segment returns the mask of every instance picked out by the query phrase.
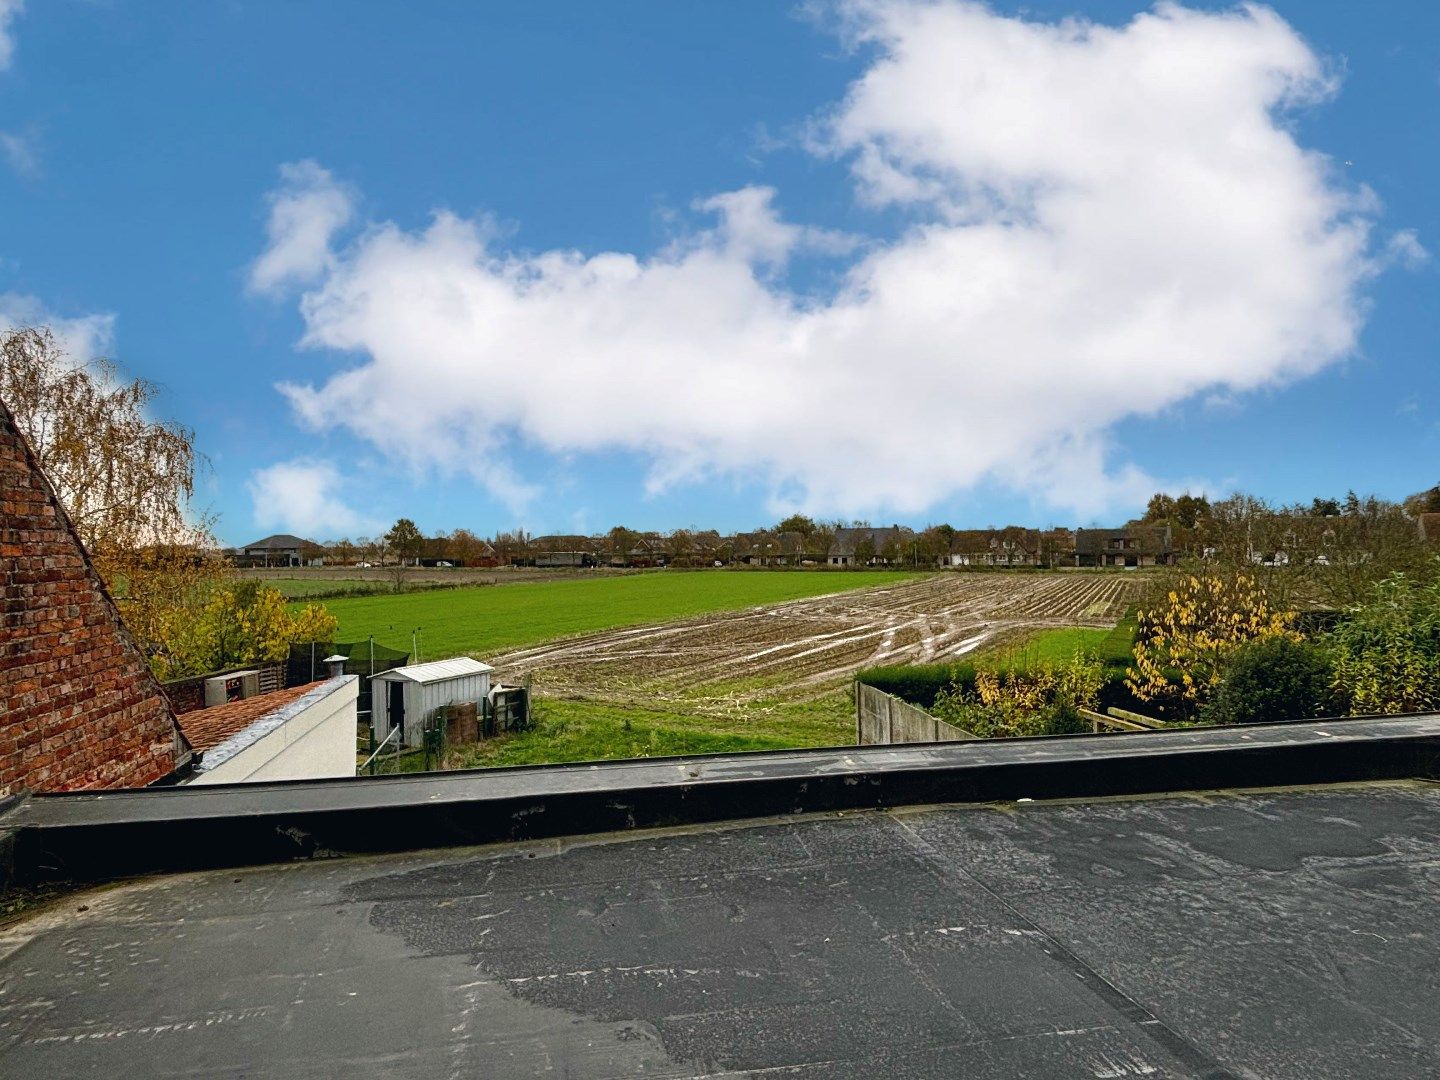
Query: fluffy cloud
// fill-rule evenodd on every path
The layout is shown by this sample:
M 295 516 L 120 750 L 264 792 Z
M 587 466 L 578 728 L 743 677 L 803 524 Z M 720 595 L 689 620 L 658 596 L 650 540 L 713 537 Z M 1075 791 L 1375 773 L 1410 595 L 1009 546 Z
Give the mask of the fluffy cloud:
M 111 314 L 94 314 L 70 318 L 62 317 L 47 309 L 36 297 L 8 292 L 0 294 L 0 331 L 24 327 L 49 327 L 65 352 L 75 363 L 80 364 L 105 355 L 113 348 L 115 316 Z
M 872 59 L 842 101 L 813 125 L 812 149 L 849 164 L 859 199 L 903 209 L 911 224 L 895 236 L 856 240 L 782 221 L 769 188 L 745 188 L 696 203 L 716 224 L 656 254 L 504 251 L 483 224 L 442 211 L 420 232 L 381 222 L 336 247 L 354 199 L 317 165 L 293 166 L 273 203 L 269 248 L 256 265 L 257 288 L 312 280 L 300 300 L 308 347 L 354 351 L 360 362 L 320 385 L 284 387 L 302 421 L 317 428 L 343 426 L 413 466 L 464 467 L 509 502 L 531 494 L 504 461 L 516 439 L 560 454 L 625 449 L 653 460 L 650 489 L 722 474 L 766 483 L 776 507 L 841 512 L 916 512 L 980 482 L 999 483 L 1082 514 L 1133 501 L 1155 482 L 1134 464 L 1113 463 L 1108 434 L 1129 417 L 1154 413 L 1200 394 L 1235 393 L 1304 377 L 1350 353 L 1361 323 L 1360 286 L 1376 269 L 1368 237 L 1372 208 L 1342 185 L 1326 159 L 1299 146 L 1283 115 L 1335 92 L 1322 63 L 1290 26 L 1262 7 L 1217 14 L 1164 5 L 1117 28 L 1072 19 L 1056 25 L 1003 17 L 976 3 L 857 0 L 839 6 L 844 33 Z M 785 261 L 804 249 L 851 259 L 834 293 L 818 300 L 786 288 Z
M 378 522 L 348 505 L 343 496 L 343 480 L 339 471 L 331 462 L 317 460 L 297 459 L 279 463 L 255 472 L 248 484 L 253 504 L 253 516 L 257 526 L 264 530 L 279 529 L 318 541 L 330 538 L 377 532 L 382 527 Z
M 15 45 L 11 24 L 24 8 L 24 0 L 0 0 L 0 71 L 8 68 L 13 58 Z
M 343 185 L 338 184 L 330 173 L 311 160 L 281 166 L 281 186 L 271 194 L 267 232 L 270 245 L 250 269 L 249 286 L 254 292 L 273 293 L 286 287 L 311 283 L 335 266 L 330 247 L 332 236 L 350 221 L 354 211 L 354 198 Z

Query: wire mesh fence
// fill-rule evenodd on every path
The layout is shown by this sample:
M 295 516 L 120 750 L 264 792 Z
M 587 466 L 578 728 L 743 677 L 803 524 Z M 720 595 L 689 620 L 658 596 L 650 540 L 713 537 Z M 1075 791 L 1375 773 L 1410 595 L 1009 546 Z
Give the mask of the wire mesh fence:
M 381 672 L 406 665 L 410 654 L 379 645 L 370 639 L 362 642 L 322 642 L 300 643 L 292 645 L 287 663 L 287 685 L 294 686 L 324 678 L 329 673 L 324 660 L 333 655 L 342 655 L 346 657 L 344 673 L 362 676 L 357 707 L 363 723 L 371 714 L 371 690 L 370 677 Z

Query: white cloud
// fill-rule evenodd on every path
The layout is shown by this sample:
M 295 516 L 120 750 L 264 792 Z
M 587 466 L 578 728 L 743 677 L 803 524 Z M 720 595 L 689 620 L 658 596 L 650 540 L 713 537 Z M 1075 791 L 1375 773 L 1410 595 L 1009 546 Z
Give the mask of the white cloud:
M 1385 244 L 1385 257 L 1390 262 L 1411 270 L 1418 269 L 1426 264 L 1430 257 L 1429 252 L 1420 241 L 1415 231 L 1407 229 L 1394 233 Z
M 106 313 L 67 318 L 56 315 L 35 297 L 11 292 L 0 293 L 0 331 L 25 327 L 50 327 L 63 351 L 76 363 L 80 364 L 107 355 L 114 347 L 115 315 Z
M 252 500 L 254 522 L 262 530 L 283 530 L 317 541 L 376 532 L 383 527 L 376 519 L 352 508 L 343 497 L 344 479 L 332 462 L 302 458 L 279 463 L 254 472 L 247 484 Z
M 0 131 L 0 155 L 17 175 L 28 178 L 38 176 L 41 170 L 39 156 L 31 140 L 23 136 L 10 132 Z
M 329 172 L 311 160 L 281 166 L 281 186 L 270 195 L 270 212 L 267 224 L 268 246 L 262 256 L 252 265 L 249 276 L 250 290 L 263 293 L 277 293 L 288 287 L 310 284 L 334 267 L 334 257 L 330 249 L 332 236 L 349 222 L 354 212 L 354 198 L 347 188 L 337 182 Z
M 1298 145 L 1282 113 L 1334 93 L 1334 82 L 1306 43 L 1271 10 L 1253 7 L 1215 15 L 1164 5 L 1116 29 L 1073 19 L 1057 25 L 1002 17 L 975 3 L 854 0 L 841 6 L 847 33 L 874 57 L 842 101 L 813 127 L 814 148 L 850 163 L 859 197 L 904 208 L 914 221 L 900 236 L 863 245 L 831 297 L 806 299 L 784 288 L 784 260 L 804 246 L 839 253 L 854 241 L 782 221 L 765 187 L 724 193 L 696 203 L 720 223 L 656 254 L 504 251 L 484 225 L 443 211 L 421 232 L 382 222 L 337 249 L 334 235 L 353 203 L 317 165 L 296 166 L 276 199 L 260 284 L 317 275 L 301 300 L 306 346 L 356 351 L 361 361 L 320 385 L 285 387 L 300 418 L 316 428 L 344 426 L 411 465 L 464 468 L 509 502 L 534 496 L 505 461 L 515 441 L 561 453 L 627 449 L 654 460 L 650 490 L 720 473 L 765 482 L 776 507 L 843 513 L 916 512 L 983 481 L 1000 483 L 1083 515 L 1133 503 L 1155 484 L 1140 463 L 1111 463 L 1112 432 L 1129 417 L 1151 414 L 1201 394 L 1237 393 L 1306 376 L 1351 353 L 1362 319 L 1358 290 L 1379 264 L 1370 254 L 1370 202 L 1345 188 L 1327 159 Z
M 0 70 L 6 70 L 10 65 L 14 55 L 15 43 L 11 24 L 24 8 L 24 0 L 0 0 Z

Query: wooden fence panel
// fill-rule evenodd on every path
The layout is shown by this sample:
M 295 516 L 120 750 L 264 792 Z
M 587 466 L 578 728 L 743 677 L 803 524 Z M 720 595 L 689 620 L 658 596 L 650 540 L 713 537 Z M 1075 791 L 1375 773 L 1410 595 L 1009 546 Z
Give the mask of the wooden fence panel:
M 857 682 L 855 692 L 858 745 L 879 745 L 971 740 L 977 738 L 972 733 L 943 721 L 920 708 L 868 685 Z

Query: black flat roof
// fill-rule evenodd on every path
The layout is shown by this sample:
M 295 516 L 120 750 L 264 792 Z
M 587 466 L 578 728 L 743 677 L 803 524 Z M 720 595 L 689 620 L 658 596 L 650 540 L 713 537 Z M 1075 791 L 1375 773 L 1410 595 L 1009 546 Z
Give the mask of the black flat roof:
M 321 861 L 163 877 L 86 893 L 0 933 L 0 1072 L 7 1076 L 330 1075 L 935 1077 L 1387 1077 L 1440 1075 L 1439 787 L 1427 781 L 1390 781 L 1299 789 L 857 811 L 454 850 Z

